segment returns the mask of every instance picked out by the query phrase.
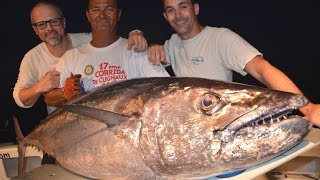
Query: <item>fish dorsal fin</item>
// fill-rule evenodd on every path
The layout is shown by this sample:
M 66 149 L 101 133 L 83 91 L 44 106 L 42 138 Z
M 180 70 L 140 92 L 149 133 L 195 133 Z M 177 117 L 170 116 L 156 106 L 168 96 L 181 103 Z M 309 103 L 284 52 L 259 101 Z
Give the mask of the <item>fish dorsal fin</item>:
M 71 104 L 69 105 L 63 105 L 57 106 L 60 108 L 66 111 L 70 112 L 84 116 L 96 119 L 97 120 L 104 123 L 109 127 L 112 127 L 121 124 L 121 123 L 129 120 L 129 117 L 124 115 L 113 112 L 100 109 L 92 107 L 90 107 L 82 105 L 75 104 Z

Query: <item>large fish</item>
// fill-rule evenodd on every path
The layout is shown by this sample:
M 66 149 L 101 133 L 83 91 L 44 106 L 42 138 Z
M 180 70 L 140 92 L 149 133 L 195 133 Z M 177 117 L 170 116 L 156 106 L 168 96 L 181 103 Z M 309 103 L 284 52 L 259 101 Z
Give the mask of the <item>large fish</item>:
M 291 117 L 287 114 L 294 110 L 307 104 L 307 100 L 304 96 L 247 85 L 196 78 L 146 78 L 129 80 L 110 85 L 100 87 L 64 105 L 58 110 L 53 113 L 27 136 L 20 142 L 24 145 L 33 145 L 53 156 L 62 167 L 84 176 L 97 179 L 110 179 L 114 178 L 135 179 L 204 179 L 235 170 L 244 169 L 266 161 L 280 154 L 296 145 L 307 135 L 312 125 L 302 117 L 296 115 Z

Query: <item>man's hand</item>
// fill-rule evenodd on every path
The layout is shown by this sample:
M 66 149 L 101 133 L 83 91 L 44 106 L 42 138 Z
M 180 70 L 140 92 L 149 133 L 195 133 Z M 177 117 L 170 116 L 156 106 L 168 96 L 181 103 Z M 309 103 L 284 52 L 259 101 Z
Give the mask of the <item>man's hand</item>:
M 81 85 L 80 81 L 81 75 L 79 74 L 74 75 L 71 73 L 70 77 L 67 78 L 65 84 L 65 86 L 63 88 L 65 99 L 69 100 L 75 96 L 80 95 L 82 93 L 81 89 Z
M 38 92 L 45 93 L 43 92 L 48 92 L 55 88 L 59 87 L 60 79 L 60 74 L 59 72 L 55 70 L 51 70 L 50 72 L 49 70 L 41 80 L 38 87 L 40 88 L 40 91 Z
M 147 52 L 149 61 L 153 64 L 156 65 L 160 65 L 161 63 L 165 64 L 167 63 L 166 58 L 164 47 L 162 45 L 154 44 L 149 46 Z
M 308 105 L 302 108 L 302 112 L 304 113 L 308 120 L 312 122 L 315 125 L 319 127 L 320 127 L 320 104 L 314 104 L 310 102 Z
M 22 106 L 32 106 L 36 103 L 38 99 L 41 94 L 49 92 L 53 90 L 58 87 L 59 87 L 60 81 L 60 74 L 59 72 L 55 70 L 51 70 L 46 73 L 41 80 L 32 86 L 27 88 L 21 88 L 18 93 L 18 98 L 21 102 L 22 103 L 18 106 L 24 107 Z
M 142 32 L 137 30 L 136 30 L 129 32 L 128 43 L 128 50 L 134 49 L 133 50 L 136 52 L 143 52 L 147 49 L 148 45 L 148 44 L 145 38 L 144 37 Z

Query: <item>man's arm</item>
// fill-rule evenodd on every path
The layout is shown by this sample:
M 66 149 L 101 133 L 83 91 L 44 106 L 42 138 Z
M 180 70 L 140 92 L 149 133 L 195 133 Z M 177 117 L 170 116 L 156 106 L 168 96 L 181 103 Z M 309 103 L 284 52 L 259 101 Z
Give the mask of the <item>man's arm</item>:
M 81 85 L 80 81 L 81 75 L 78 74 L 74 75 L 71 74 L 71 76 L 67 78 L 65 83 L 64 87 L 51 90 L 51 91 L 44 94 L 46 104 L 50 106 L 60 105 L 61 104 L 65 102 L 82 93 L 81 89 Z
M 303 94 L 298 87 L 294 84 L 292 80 L 281 71 L 275 67 L 273 66 L 262 57 L 260 56 L 256 56 L 256 57 L 247 63 L 244 70 L 258 80 L 264 84 L 269 88 L 277 90 L 285 91 L 294 93 L 299 94 Z M 312 122 L 316 125 L 320 126 L 320 105 L 310 102 L 308 105 L 300 109 L 301 112 Z
M 46 73 L 46 74 L 39 82 L 32 86 L 28 88 L 24 88 L 19 90 L 18 95 L 19 100 L 26 106 L 31 106 L 35 104 L 41 94 L 49 91 L 59 86 L 60 74 L 58 71 L 53 70 Z
M 302 93 L 294 83 L 282 72 L 278 69 L 273 66 L 261 56 L 257 56 L 247 63 L 244 70 L 258 80 L 267 86 L 267 87 L 272 89 L 285 91 L 299 94 L 303 94 Z

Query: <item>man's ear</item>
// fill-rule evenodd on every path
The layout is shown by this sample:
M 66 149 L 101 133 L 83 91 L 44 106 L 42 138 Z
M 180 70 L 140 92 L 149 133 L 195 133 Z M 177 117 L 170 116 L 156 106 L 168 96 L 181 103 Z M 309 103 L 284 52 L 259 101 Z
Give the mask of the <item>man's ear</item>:
M 121 13 L 121 11 L 122 13 L 121 8 L 118 13 L 118 21 L 120 21 Z
M 198 15 L 199 13 L 199 4 L 197 3 L 194 4 L 194 9 L 195 15 Z
M 90 21 L 89 14 L 89 13 L 86 9 L 86 16 L 89 23 L 90 23 L 91 19 Z
M 167 16 L 165 12 L 163 12 L 164 19 L 165 18 L 168 22 Z
M 37 34 L 37 30 L 35 26 L 33 24 L 32 27 L 35 33 Z
M 66 20 L 67 19 L 63 18 L 63 22 L 64 30 L 66 27 Z

